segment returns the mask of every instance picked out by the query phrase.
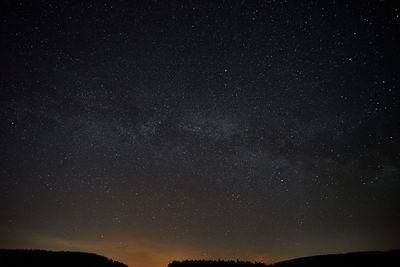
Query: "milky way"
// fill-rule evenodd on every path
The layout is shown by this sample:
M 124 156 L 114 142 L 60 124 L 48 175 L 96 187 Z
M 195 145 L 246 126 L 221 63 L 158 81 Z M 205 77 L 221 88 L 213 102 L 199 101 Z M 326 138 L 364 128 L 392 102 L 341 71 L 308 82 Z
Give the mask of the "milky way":
M 131 1 L 45 1 L 21 2 L 7 1 L 1 4 L 0 157 L 0 247 L 89 251 L 99 253 L 125 262 L 132 266 L 166 266 L 170 261 L 188 258 L 262 260 L 267 262 L 307 255 L 367 250 L 384 250 L 399 248 L 400 203 L 399 104 L 400 9 L 386 1 L 181 1 L 154 1 L 142 3 Z

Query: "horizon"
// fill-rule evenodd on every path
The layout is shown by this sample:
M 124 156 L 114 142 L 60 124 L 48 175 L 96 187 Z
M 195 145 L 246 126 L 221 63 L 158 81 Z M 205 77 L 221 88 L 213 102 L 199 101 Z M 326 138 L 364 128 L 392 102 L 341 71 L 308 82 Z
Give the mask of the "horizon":
M 75 250 L 94 253 L 123 262 L 132 267 L 164 267 L 173 260 L 198 259 L 220 259 L 270 263 L 300 257 L 361 251 L 384 251 L 400 248 L 400 125 L 399 121 L 400 107 L 400 5 L 391 1 L 368 0 L 364 1 L 157 1 L 45 1 L 3 1 L 0 5 L 1 20 L 0 103 L 0 247 L 54 250 Z
M 329 256 L 354 256 L 357 254 L 367 254 L 371 255 L 373 253 L 387 253 L 400 252 L 400 249 L 392 249 L 394 250 L 382 251 L 356 251 L 344 253 L 314 255 L 302 257 L 298 257 L 279 261 L 276 262 L 266 263 L 262 261 L 249 261 L 237 259 L 236 260 L 232 259 L 225 260 L 221 259 L 192 259 L 178 260 L 174 260 L 168 263 L 168 266 L 175 263 L 182 264 L 180 263 L 201 262 L 216 262 L 231 263 L 256 264 L 261 264 L 267 266 L 288 261 L 301 260 L 303 259 L 324 257 Z M 118 261 L 115 259 L 98 254 L 82 251 L 59 251 L 36 249 L 6 249 L 0 248 L 0 250 L 13 251 L 33 251 L 31 252 L 37 251 L 41 252 L 68 253 L 79 253 L 98 256 L 103 257 L 108 260 L 111 260 L 115 262 L 119 262 L 125 264 L 129 267 L 131 266 L 124 262 Z

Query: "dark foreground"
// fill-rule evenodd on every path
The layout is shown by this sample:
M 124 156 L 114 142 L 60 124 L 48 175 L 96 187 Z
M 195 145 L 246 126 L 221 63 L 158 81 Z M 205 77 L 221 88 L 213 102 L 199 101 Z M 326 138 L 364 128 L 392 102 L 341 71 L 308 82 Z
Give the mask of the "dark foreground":
M 235 261 L 192 261 L 174 262 L 170 263 L 168 267 L 341 267 L 345 266 L 358 267 L 400 267 L 400 250 L 392 250 L 394 251 L 382 252 L 361 252 L 341 254 L 314 256 L 301 258 L 280 262 L 270 265 L 265 265 L 262 263 L 255 263 Z
M 389 266 L 391 267 L 400 266 L 400 250 L 392 250 L 394 251 L 382 252 L 361 252 L 341 254 L 329 255 L 315 256 L 295 259 L 274 264 L 273 267 L 298 267 L 303 266 L 312 267 L 323 266 L 327 267 L 350 266 L 375 267 L 384 267 Z
M 188 260 L 181 262 L 174 261 L 167 266 L 170 267 L 341 267 L 345 266 L 358 267 L 396 267 L 400 266 L 400 249 L 386 252 L 361 252 L 341 254 L 316 256 L 301 258 L 280 262 L 270 265 L 266 265 L 262 263 L 256 263 L 237 261 L 222 261 Z M 95 254 L 78 252 L 57 252 L 38 250 L 10 250 L 0 249 L 0 267 L 26 267 L 30 266 L 49 267 L 74 267 L 78 266 L 93 267 L 128 267 L 124 264 Z
M 0 267 L 51 267 L 74 267 L 78 266 L 97 267 L 128 267 L 124 264 L 95 254 L 79 252 L 58 252 L 39 250 L 10 250 L 0 249 Z

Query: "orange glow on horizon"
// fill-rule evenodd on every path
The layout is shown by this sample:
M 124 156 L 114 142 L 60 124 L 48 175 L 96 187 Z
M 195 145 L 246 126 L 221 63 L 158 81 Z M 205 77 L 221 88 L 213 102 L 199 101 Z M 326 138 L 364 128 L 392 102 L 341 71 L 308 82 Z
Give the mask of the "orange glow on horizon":
M 216 252 L 215 248 L 202 249 L 198 249 L 185 245 L 180 245 L 170 241 L 170 243 L 137 238 L 133 238 L 121 241 L 113 241 L 103 238 L 92 240 L 69 239 L 51 236 L 33 232 L 28 230 L 15 228 L 11 229 L 6 229 L 0 226 L 0 234 L 6 239 L 24 240 L 30 247 L 21 247 L 17 245 L 9 248 L 42 249 L 56 251 L 76 251 L 94 253 L 126 264 L 130 267 L 165 267 L 173 261 L 194 260 L 234 260 L 238 259 L 243 261 L 258 262 L 264 263 L 266 258 L 268 260 L 266 264 L 274 263 L 283 259 L 274 257 L 269 254 L 252 253 L 248 251 L 239 251 L 244 255 L 238 255 L 238 252 L 226 251 L 224 254 L 223 250 Z

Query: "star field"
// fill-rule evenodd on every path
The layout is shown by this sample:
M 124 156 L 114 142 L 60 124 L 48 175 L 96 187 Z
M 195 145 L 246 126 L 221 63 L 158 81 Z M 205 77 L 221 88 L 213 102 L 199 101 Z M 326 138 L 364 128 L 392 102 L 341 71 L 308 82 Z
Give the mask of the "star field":
M 134 266 L 166 266 L 170 261 L 190 258 L 260 260 L 267 263 L 305 255 L 399 248 L 400 198 L 399 74 L 400 8 L 388 1 L 120 1 L 7 1 L 1 4 L 0 123 L 0 248 L 35 248 L 97 252 Z

